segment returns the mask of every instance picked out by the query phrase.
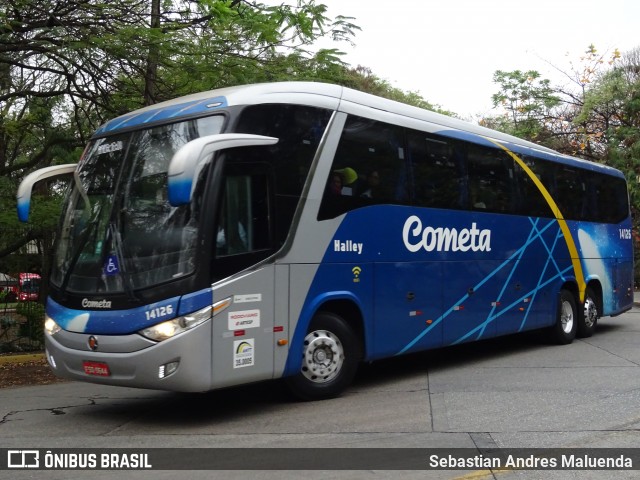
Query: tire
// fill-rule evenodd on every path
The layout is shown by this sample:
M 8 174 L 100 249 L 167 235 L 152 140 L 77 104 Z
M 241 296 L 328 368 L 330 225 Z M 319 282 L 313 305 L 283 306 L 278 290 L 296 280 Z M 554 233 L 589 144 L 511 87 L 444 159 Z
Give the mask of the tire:
M 550 332 L 551 340 L 555 343 L 563 345 L 569 344 L 576 338 L 577 327 L 579 316 L 574 295 L 570 291 L 562 289 L 560 292 L 555 324 L 551 327 Z
M 313 319 L 305 338 L 303 347 L 300 372 L 293 376 L 286 379 L 287 386 L 296 397 L 303 400 L 318 400 L 336 397 L 342 393 L 351 383 L 356 373 L 361 356 L 361 345 L 359 340 L 347 323 L 340 316 L 327 312 L 319 312 Z
M 577 336 L 581 338 L 591 337 L 595 331 L 598 319 L 600 315 L 598 298 L 595 293 L 591 288 L 587 287 L 585 294 L 585 299 L 583 307 L 579 313 L 579 316 L 577 328 Z

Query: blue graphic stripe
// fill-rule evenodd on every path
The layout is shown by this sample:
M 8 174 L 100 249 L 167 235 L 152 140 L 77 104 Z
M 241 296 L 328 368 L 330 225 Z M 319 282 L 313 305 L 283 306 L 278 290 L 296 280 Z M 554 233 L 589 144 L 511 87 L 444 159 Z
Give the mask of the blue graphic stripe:
M 525 251 L 535 242 L 539 239 L 547 251 L 548 255 L 547 263 L 552 260 L 558 273 L 555 276 L 543 283 L 538 282 L 537 288 L 527 293 L 517 301 L 510 305 L 494 316 L 495 306 L 491 311 L 488 318 L 480 325 L 476 327 L 462 337 L 455 341 L 454 344 L 464 341 L 476 332 L 480 330 L 479 339 L 487 325 L 500 316 L 505 313 L 528 297 L 563 275 L 573 267 L 569 267 L 562 272 L 553 259 L 552 252 L 548 247 L 542 236 L 548 229 L 557 224 L 555 219 L 550 220 L 545 226 L 540 229 L 537 226 L 539 220 L 530 218 L 532 225 L 532 229 L 525 243 L 518 249 L 507 259 L 477 284 L 473 288 L 474 292 L 478 290 L 510 263 L 516 260 L 516 264 L 520 261 Z M 465 293 L 458 301 L 427 327 L 396 354 L 397 355 L 403 354 L 409 350 L 432 329 L 453 312 L 469 298 L 469 294 Z M 500 296 L 504 294 L 506 284 L 512 277 L 515 268 L 514 266 L 503 287 Z M 554 243 L 554 248 L 558 238 L 563 236 L 559 228 L 559 232 Z
M 477 337 L 479 338 L 483 335 L 486 327 L 490 322 L 487 320 L 492 317 L 507 288 L 508 285 L 521 261 L 522 257 L 527 249 L 520 249 L 520 253 L 513 266 L 508 276 L 503 285 L 498 297 L 495 302 L 490 311 L 487 319 L 484 323 L 482 329 Z M 534 226 L 530 232 L 525 245 L 529 244 L 533 241 L 536 230 L 535 226 L 539 219 L 536 219 L 536 222 L 532 222 Z
M 493 316 L 495 310 L 495 306 L 491 311 L 488 318 L 480 326 L 476 327 L 462 337 L 452 343 L 455 344 L 461 343 L 467 339 L 480 328 L 480 333 L 476 339 L 480 339 L 485 330 L 486 326 L 492 322 L 496 318 L 509 311 L 529 296 L 534 295 L 529 304 L 524 320 L 520 327 L 521 331 L 531 309 L 536 296 L 538 292 L 552 281 L 562 277 L 565 273 L 571 270 L 571 266 L 562 272 L 553 257 L 553 252 L 557 243 L 558 239 L 564 237 L 560 228 L 555 238 L 553 248 L 549 249 L 547 244 L 541 234 L 537 229 L 537 219 L 535 222 L 530 218 L 533 228 L 530 234 L 530 239 L 535 240 L 539 239 L 541 243 L 547 252 L 548 257 L 538 282 L 536 289 L 528 292 L 515 302 L 505 308 L 497 315 Z M 557 274 L 548 281 L 541 283 L 542 278 L 544 278 L 550 261 L 555 265 Z M 503 287 L 504 292 L 511 275 Z M 533 232 L 537 232 L 535 236 L 531 236 Z M 551 222 L 547 225 L 550 225 L 554 222 Z M 532 243 L 528 242 L 525 245 Z
M 543 239 L 542 241 L 542 245 L 546 250 L 548 254 L 548 262 L 551 261 L 554 265 L 557 271 L 561 270 L 560 269 L 560 268 L 557 264 L 555 259 L 553 256 L 553 251 L 555 248 L 558 239 L 563 238 L 563 234 L 561 229 L 559 229 L 556 238 L 555 237 L 553 248 L 549 249 L 546 243 Z
M 560 278 L 566 273 L 572 270 L 572 266 L 565 269 L 549 279 L 535 289 L 528 292 L 514 302 L 503 310 L 493 317 L 488 319 L 482 324 L 477 326 L 462 337 L 451 344 L 454 345 L 461 343 L 468 339 L 474 333 L 480 329 L 485 327 L 485 323 L 491 323 L 495 319 L 508 312 L 512 308 L 520 304 L 525 299 L 536 292 L 543 288 L 557 279 Z
M 539 240 L 544 247 L 548 254 L 547 261 L 538 282 L 536 289 L 527 293 L 517 301 L 506 307 L 497 315 L 493 316 L 496 307 L 494 306 L 489 314 L 488 318 L 483 323 L 466 334 L 454 342 L 453 344 L 461 343 L 467 339 L 480 328 L 480 331 L 476 339 L 477 340 L 481 338 L 487 326 L 496 318 L 509 311 L 530 295 L 536 295 L 538 291 L 552 281 L 558 278 L 571 269 L 569 268 L 562 272 L 553 258 L 553 252 L 558 239 L 563 237 L 561 229 L 558 230 L 554 243 L 554 248 L 549 249 L 542 235 L 537 229 L 537 219 L 535 222 L 530 218 L 532 225 L 532 229 L 529 236 L 531 242 L 527 241 L 524 245 L 529 245 L 535 240 Z M 540 283 L 546 272 L 550 260 L 552 260 L 558 274 L 543 284 Z M 504 283 L 501 295 L 505 290 L 512 275 L 510 274 L 508 279 Z M 529 304 L 525 321 L 533 304 L 533 299 Z M 518 262 L 525 250 L 523 249 L 518 260 Z M 524 324 L 522 323 L 520 329 L 521 330 Z M 553 224 L 553 221 L 547 225 Z
M 210 111 L 216 108 L 227 107 L 227 101 L 225 97 L 213 97 L 205 99 L 169 105 L 119 117 L 108 122 L 99 128 L 94 135 L 99 135 L 125 128 L 134 127 L 139 125 L 161 120 L 166 120 Z
M 550 263 L 552 263 L 555 267 L 557 272 L 560 272 L 560 269 L 556 262 L 552 252 L 554 252 L 559 240 L 563 237 L 562 229 L 558 229 L 557 235 L 554 240 L 552 248 L 549 250 L 545 242 L 542 242 L 545 248 L 547 248 L 548 256 L 544 266 L 539 277 L 536 290 L 533 294 L 526 312 L 518 331 L 522 331 L 524 327 L 532 307 L 535 301 L 538 291 L 542 288 L 541 283 L 546 273 Z

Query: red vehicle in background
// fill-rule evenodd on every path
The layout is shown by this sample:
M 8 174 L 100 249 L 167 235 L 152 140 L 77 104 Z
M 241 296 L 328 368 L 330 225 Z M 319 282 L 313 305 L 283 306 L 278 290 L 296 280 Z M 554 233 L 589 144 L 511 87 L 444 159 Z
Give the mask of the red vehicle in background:
M 39 274 L 31 273 L 19 273 L 17 292 L 17 301 L 37 301 L 39 294 L 41 278 Z

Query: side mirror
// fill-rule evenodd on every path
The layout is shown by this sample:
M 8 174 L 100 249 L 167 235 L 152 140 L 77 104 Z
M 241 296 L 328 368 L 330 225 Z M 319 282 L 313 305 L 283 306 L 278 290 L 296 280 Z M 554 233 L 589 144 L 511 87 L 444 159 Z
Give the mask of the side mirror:
M 73 173 L 77 169 L 77 164 L 66 164 L 61 165 L 46 167 L 35 171 L 29 174 L 24 178 L 19 187 L 17 193 L 17 211 L 18 217 L 21 222 L 27 222 L 29 217 L 31 196 L 33 185 L 39 181 L 56 176 Z
M 189 142 L 180 148 L 173 156 L 168 169 L 168 201 L 173 206 L 178 206 L 190 203 L 198 176 L 203 167 L 211 161 L 214 152 L 225 149 L 246 146 L 272 145 L 278 142 L 278 138 L 257 135 L 232 133 L 230 134 L 221 134 L 202 137 Z

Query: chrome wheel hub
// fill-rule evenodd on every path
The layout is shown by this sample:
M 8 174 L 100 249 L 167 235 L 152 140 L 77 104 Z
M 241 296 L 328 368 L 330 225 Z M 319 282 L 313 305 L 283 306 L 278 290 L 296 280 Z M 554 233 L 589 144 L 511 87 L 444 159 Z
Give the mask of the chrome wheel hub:
M 310 333 L 305 337 L 302 366 L 301 370 L 304 376 L 311 381 L 317 383 L 325 383 L 335 378 L 340 371 L 344 363 L 344 349 L 339 339 L 329 331 L 323 330 L 317 330 Z
M 570 302 L 564 301 L 562 304 L 561 316 L 561 320 L 562 330 L 567 334 L 571 332 L 573 328 L 574 319 L 574 315 L 572 307 Z
M 596 322 L 598 318 L 598 314 L 597 307 L 595 303 L 591 297 L 587 297 L 585 301 L 584 308 L 584 322 L 585 326 L 589 328 L 593 326 Z

